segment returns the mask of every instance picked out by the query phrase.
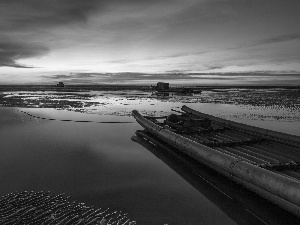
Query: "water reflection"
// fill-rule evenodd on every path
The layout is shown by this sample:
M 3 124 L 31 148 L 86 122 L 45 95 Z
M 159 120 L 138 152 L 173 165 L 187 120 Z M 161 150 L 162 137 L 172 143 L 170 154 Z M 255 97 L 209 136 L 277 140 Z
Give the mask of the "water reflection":
M 138 136 L 133 136 L 132 140 L 140 144 L 171 168 L 196 189 L 238 224 L 286 224 L 299 224 L 299 219 L 285 211 L 243 188 L 239 185 L 232 182 L 223 176 L 217 173 L 204 165 L 200 164 L 194 160 L 172 149 L 154 138 L 149 142 L 143 138 Z
M 146 115 L 163 116 L 171 114 L 173 109 L 179 110 L 183 104 L 206 113 L 247 122 L 251 125 L 261 125 L 274 130 L 299 133 L 299 110 L 295 114 L 287 113 L 284 118 L 290 117 L 289 122 L 279 122 L 272 119 L 286 112 L 286 109 L 280 111 L 263 107 L 233 105 L 232 98 L 225 93 L 215 92 L 192 96 L 171 95 L 160 98 L 150 96 L 150 93 L 136 91 L 115 91 L 107 92 L 93 91 L 95 92 L 65 93 L 36 93 L 8 94 L 0 104 L 13 106 L 26 107 L 12 110 L 8 108 L 0 110 L 0 184 L 0 195 L 14 191 L 33 190 L 51 190 L 58 193 L 64 192 L 78 200 L 97 207 L 108 207 L 126 212 L 141 224 L 259 224 L 260 220 L 251 215 L 250 211 L 270 224 L 288 224 L 292 220 L 286 219 L 281 211 L 230 183 L 206 168 L 197 166 L 191 167 L 190 162 L 184 163 L 184 158 L 157 152 L 165 163 L 160 161 L 142 146 L 131 141 L 131 137 L 140 127 L 130 115 L 134 108 Z M 252 120 L 264 115 L 263 120 L 270 117 L 270 121 Z M 206 180 L 228 195 L 231 199 L 214 188 Z M 34 108 L 36 107 L 54 107 L 52 108 Z M 236 101 L 241 95 L 236 94 Z M 38 105 L 41 101 L 45 105 Z M 223 104 L 211 104 L 220 102 Z
M 53 121 L 38 119 L 32 119 L 30 115 L 20 112 L 26 109 L 14 110 L 8 109 L 0 109 L 0 135 L 1 139 L 0 176 L 0 190 L 0 196 L 16 191 L 51 191 L 55 194 L 65 193 L 75 200 L 97 208 L 109 208 L 125 212 L 140 224 L 221 224 L 235 224 L 231 219 L 168 167 L 140 145 L 131 141 L 131 137 L 140 126 L 136 123 L 117 124 L 113 123 L 87 123 L 68 121 L 59 121 L 63 119 L 76 119 L 75 112 L 67 112 L 37 109 L 31 109 L 30 114 L 45 118 L 57 118 Z M 101 116 L 82 114 L 78 113 L 77 120 L 110 121 L 127 121 L 134 120 L 133 118 L 110 116 Z

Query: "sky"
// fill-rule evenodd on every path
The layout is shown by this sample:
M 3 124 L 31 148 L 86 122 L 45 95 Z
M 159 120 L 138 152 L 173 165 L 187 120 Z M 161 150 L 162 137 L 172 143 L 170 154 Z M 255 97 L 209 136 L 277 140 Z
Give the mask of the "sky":
M 0 0 L 0 84 L 54 84 L 59 81 L 72 84 L 152 84 L 158 81 L 165 81 L 175 84 L 204 84 L 221 85 L 225 84 L 272 85 L 300 85 L 300 0 L 145 0 Z

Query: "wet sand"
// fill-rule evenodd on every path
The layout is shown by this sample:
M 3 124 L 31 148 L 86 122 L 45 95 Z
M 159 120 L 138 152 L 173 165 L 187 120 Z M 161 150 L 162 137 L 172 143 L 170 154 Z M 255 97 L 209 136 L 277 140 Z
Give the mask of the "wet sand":
M 107 209 L 96 209 L 87 206 L 83 203 L 73 202 L 69 202 L 69 197 L 62 194 L 57 195 L 53 195 L 49 192 L 34 192 L 22 191 L 24 192 L 11 193 L 1 197 L 0 200 L 0 223 L 3 224 L 78 224 L 97 224 L 101 225 L 112 224 L 125 224 L 132 225 L 136 224 L 135 221 L 131 221 L 125 214 Z

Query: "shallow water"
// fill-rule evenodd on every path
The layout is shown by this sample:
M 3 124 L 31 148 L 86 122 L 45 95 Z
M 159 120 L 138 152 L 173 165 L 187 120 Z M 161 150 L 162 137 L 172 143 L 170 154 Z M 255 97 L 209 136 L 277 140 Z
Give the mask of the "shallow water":
M 199 110 L 233 120 L 293 134 L 300 135 L 300 121 L 294 118 L 298 116 L 297 112 L 288 113 L 289 109 L 283 109 L 283 112 L 262 107 L 194 102 L 183 98 L 175 100 L 153 98 L 149 95 L 143 95 L 139 92 L 129 92 L 113 93 L 95 92 L 92 99 L 80 100 L 84 103 L 90 101 L 100 103 L 96 105 L 87 104 L 85 108 L 67 108 L 70 110 L 60 110 L 49 108 L 12 108 L 6 107 L 0 108 L 0 127 L 1 147 L 0 170 L 0 195 L 4 195 L 10 192 L 28 190 L 38 191 L 42 190 L 57 193 L 65 193 L 77 201 L 84 202 L 95 207 L 110 208 L 127 212 L 129 216 L 140 224 L 264 224 L 263 220 L 270 224 L 283 224 L 278 215 L 281 210 L 260 199 L 248 198 L 251 194 L 236 185 L 232 191 L 232 184 L 225 180 L 220 183 L 221 178 L 203 168 L 197 172 L 201 181 L 191 175 L 195 168 L 180 167 L 180 160 L 175 161 L 174 156 L 158 155 L 130 139 L 136 131 L 141 128 L 130 115 L 131 110 L 137 109 L 146 115 L 166 115 L 179 109 L 184 104 Z M 275 120 L 275 115 L 284 113 L 288 116 L 292 116 L 293 120 Z
M 114 124 L 80 123 L 56 121 L 47 121 L 36 119 L 30 121 L 30 117 L 14 110 L 12 115 L 6 114 L 9 109 L 4 109 L 6 115 L 0 130 L 1 141 L 0 178 L 1 185 L 0 194 L 3 195 L 14 191 L 31 190 L 35 191 L 50 190 L 56 193 L 65 193 L 75 199 L 97 207 L 108 207 L 126 212 L 141 224 L 184 224 L 185 220 L 194 225 L 200 220 L 205 224 L 219 224 L 222 220 L 226 224 L 235 224 L 225 214 L 182 179 L 166 165 L 141 146 L 131 141 L 131 137 L 136 130 L 141 128 L 136 124 Z M 36 114 L 46 116 L 38 110 L 34 110 Z M 117 120 L 114 116 L 103 119 Z

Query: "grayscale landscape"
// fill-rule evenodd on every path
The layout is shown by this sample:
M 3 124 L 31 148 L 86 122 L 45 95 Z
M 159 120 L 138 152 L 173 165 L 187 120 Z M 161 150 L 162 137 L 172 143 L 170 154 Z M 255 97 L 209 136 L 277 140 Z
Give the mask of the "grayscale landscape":
M 177 149 L 168 142 L 163 146 L 138 135 L 145 127 L 132 111 L 137 110 L 142 116 L 172 132 L 176 131 L 168 122 L 170 115 L 183 116 L 182 106 L 223 119 L 284 134 L 295 139 L 300 136 L 300 56 L 299 1 L 280 1 L 192 0 L 188 1 L 170 0 L 155 1 L 139 0 L 120 1 L 46 0 L 0 0 L 0 224 L 159 224 L 163 225 L 234 224 L 296 224 L 300 222 L 300 202 L 286 206 L 256 192 L 205 164 Z M 262 156 L 264 160 L 272 159 L 268 168 L 282 166 L 274 173 L 278 175 L 290 165 L 294 166 L 291 172 L 284 175 L 299 187 L 300 150 L 298 141 L 290 150 L 295 153 L 295 157 L 283 148 L 277 147 L 279 156 L 270 154 Z M 188 139 L 191 131 L 178 132 Z M 297 189 L 282 190 L 293 191 L 295 196 L 300 195 Z M 280 164 L 286 153 L 289 160 Z M 262 160 L 245 154 L 247 159 Z M 214 127 L 215 131 L 232 127 Z M 259 167 L 266 164 L 253 164 Z

